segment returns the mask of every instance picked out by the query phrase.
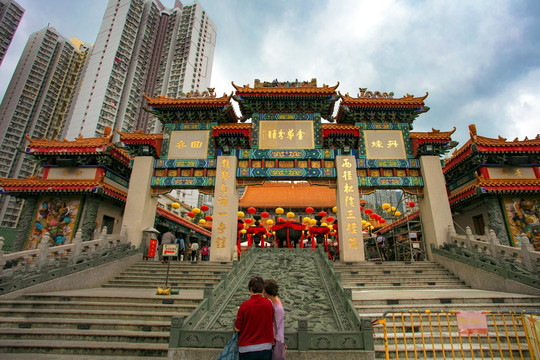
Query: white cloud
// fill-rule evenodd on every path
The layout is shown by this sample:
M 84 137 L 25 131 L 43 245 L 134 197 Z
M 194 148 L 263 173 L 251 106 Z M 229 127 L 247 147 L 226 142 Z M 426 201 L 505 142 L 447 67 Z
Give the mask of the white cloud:
M 476 123 L 478 134 L 484 136 L 496 138 L 499 135 L 506 138 L 510 141 L 517 137 L 522 140 L 525 137 L 532 138 L 540 133 L 540 70 L 534 70 L 515 80 L 499 91 L 496 96 L 475 99 L 470 103 L 462 108 L 458 116 L 458 120 L 464 121 L 470 119 L 469 123 Z

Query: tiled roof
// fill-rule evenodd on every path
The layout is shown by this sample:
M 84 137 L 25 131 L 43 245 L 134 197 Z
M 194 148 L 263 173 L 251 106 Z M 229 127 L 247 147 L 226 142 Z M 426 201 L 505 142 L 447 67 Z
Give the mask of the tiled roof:
M 424 99 L 429 95 L 426 91 L 426 95 L 422 97 L 415 97 L 412 95 L 407 94 L 407 95 L 401 98 L 397 98 L 381 96 L 360 96 L 355 98 L 351 97 L 348 93 L 343 96 L 340 92 L 339 94 L 342 100 L 342 105 L 349 106 L 400 106 L 417 107 L 424 106 Z
M 339 82 L 333 87 L 323 84 L 323 87 L 309 86 L 287 87 L 286 86 L 268 87 L 262 87 L 252 88 L 248 85 L 240 86 L 236 85 L 232 82 L 233 87 L 236 89 L 238 95 L 262 95 L 266 96 L 277 95 L 287 95 L 320 96 L 330 96 L 334 94 L 339 84 Z
M 81 136 L 72 141 L 65 139 L 61 141 L 57 140 L 37 139 L 33 139 L 26 135 L 25 136 L 29 143 L 27 147 L 27 153 L 34 154 L 41 154 L 54 156 L 59 154 L 66 155 L 72 155 L 95 154 L 103 153 L 106 149 L 110 147 L 112 155 L 129 167 L 129 165 L 131 158 L 127 152 L 113 144 L 112 135 L 107 135 L 103 137 L 85 138 Z
M 162 208 L 158 206 L 155 211 L 160 215 L 165 217 L 179 224 L 195 231 L 199 233 L 209 237 L 211 236 L 211 232 L 204 228 L 185 219 L 179 216 L 174 213 Z
M 248 186 L 239 202 L 239 207 L 258 207 L 275 208 L 280 207 L 285 208 L 293 208 L 312 207 L 316 209 L 327 209 L 336 206 L 336 190 L 321 186 L 311 186 L 306 182 L 295 183 L 267 182 L 261 186 Z
M 212 130 L 214 131 L 225 130 L 251 130 L 252 128 L 252 123 L 223 123 L 225 124 L 215 125 L 217 126 L 212 126 Z
M 471 124 L 469 127 L 470 139 L 460 148 L 455 150 L 450 158 L 445 159 L 444 173 L 448 171 L 462 161 L 472 152 L 469 149 L 475 144 L 479 151 L 488 152 L 506 152 L 510 151 L 517 152 L 523 152 L 540 151 L 540 135 L 538 135 L 532 139 L 525 139 L 520 141 L 516 138 L 512 141 L 508 141 L 506 139 L 499 136 L 498 139 L 485 137 L 477 135 L 475 125 Z
M 451 135 L 456 131 L 456 127 L 454 127 L 452 131 L 443 132 L 439 131 L 441 130 L 433 129 L 433 127 L 431 132 L 410 132 L 410 138 L 412 139 L 425 140 L 443 140 L 448 141 L 451 139 Z
M 489 193 L 519 193 L 536 192 L 540 191 L 540 179 L 486 179 L 482 176 L 477 175 L 477 179 L 476 183 L 472 184 L 461 190 L 450 195 L 449 198 L 450 204 L 462 201 L 480 194 Z
M 163 139 L 163 133 L 159 133 L 149 134 L 145 133 L 141 130 L 136 130 L 133 132 L 122 132 L 117 129 L 116 128 L 116 132 L 121 136 L 122 141 L 137 140 L 145 140 L 145 141 L 149 140 L 158 141 Z
M 230 99 L 232 95 L 228 95 L 224 94 L 223 96 L 218 98 L 210 96 L 198 96 L 189 94 L 184 97 L 180 98 L 170 98 L 163 95 L 156 98 L 147 96 L 146 94 L 142 94 L 148 101 L 148 105 L 152 107 L 161 106 L 184 106 L 188 107 L 201 106 L 209 106 L 222 107 L 230 104 Z
M 328 130 L 332 131 L 343 130 L 348 130 L 348 131 L 352 130 L 356 131 L 360 131 L 360 126 L 353 125 L 349 124 L 340 124 L 326 123 L 322 123 L 321 126 L 322 130 Z
M 99 193 L 103 190 L 103 194 L 121 201 L 125 202 L 127 197 L 127 193 L 104 182 L 104 175 L 98 179 L 85 179 L 81 180 L 71 179 L 42 179 L 36 176 L 26 179 L 16 179 L 0 178 L 0 194 L 9 194 L 32 193 L 38 192 L 41 193 L 57 192 L 72 193 Z
M 38 148 L 70 148 L 93 147 L 100 147 L 110 145 L 112 144 L 111 137 L 106 137 L 84 138 L 81 136 L 72 141 L 65 139 L 61 141 L 57 140 L 37 139 L 33 139 L 26 135 L 25 134 L 26 139 L 30 142 L 28 146 Z

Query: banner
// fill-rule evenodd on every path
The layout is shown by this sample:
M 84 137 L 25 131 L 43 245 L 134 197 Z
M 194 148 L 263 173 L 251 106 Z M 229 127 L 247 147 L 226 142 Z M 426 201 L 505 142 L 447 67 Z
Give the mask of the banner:
M 488 331 L 487 326 L 487 318 L 485 313 L 481 312 L 462 312 L 456 314 L 457 318 L 459 334 L 463 335 L 482 334 L 487 335 Z

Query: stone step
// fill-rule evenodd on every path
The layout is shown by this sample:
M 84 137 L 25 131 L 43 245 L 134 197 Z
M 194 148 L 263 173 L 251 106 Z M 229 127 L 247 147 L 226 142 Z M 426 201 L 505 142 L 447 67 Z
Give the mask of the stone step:
M 404 334 L 401 328 L 397 329 L 395 335 L 392 328 L 387 328 L 387 339 L 395 345 L 396 340 L 398 344 L 408 343 L 413 344 L 413 337 L 418 343 L 418 339 L 424 338 L 428 341 L 430 346 L 432 341 L 435 344 L 446 344 L 450 344 L 450 333 L 445 325 L 443 331 L 439 331 L 435 328 L 431 331 L 427 322 L 425 322 L 422 330 L 419 326 L 415 326 L 415 333 L 407 332 Z M 517 344 L 516 338 L 519 337 L 520 342 L 526 339 L 524 330 L 515 332 L 513 328 L 508 334 L 497 333 L 495 330 L 488 330 L 488 334 L 491 342 L 494 338 L 496 342 L 497 336 L 507 339 L 503 342 L 508 343 L 508 338 L 511 344 Z M 452 328 L 452 339 L 453 343 L 457 340 L 459 344 L 459 335 L 457 326 L 453 325 Z M 374 328 L 380 328 L 380 331 L 375 331 L 374 339 L 384 339 L 384 334 L 382 326 L 374 326 Z M 481 335 L 481 340 L 487 344 L 487 339 L 486 335 Z M 467 337 L 462 337 L 462 341 L 466 341 Z M 476 336 L 474 340 L 479 340 Z
M 183 304 L 179 303 L 175 304 L 165 304 L 139 303 L 133 302 L 129 303 L 111 302 L 96 301 L 98 302 L 88 301 L 67 302 L 65 301 L 44 301 L 22 300 L 5 300 L 0 302 L 0 307 L 4 308 L 46 309 L 64 309 L 75 308 L 89 310 L 96 310 L 105 308 L 109 310 L 142 311 L 171 312 L 171 311 L 180 312 L 192 312 L 198 305 L 194 303 L 188 304 Z
M 207 278 L 202 277 L 201 279 L 169 278 L 167 281 L 167 285 L 176 284 L 175 286 L 180 286 L 184 285 L 188 286 L 194 286 L 198 285 L 204 287 L 206 283 L 214 286 L 221 281 L 217 279 Z M 156 286 L 161 283 L 161 286 L 165 286 L 165 277 L 162 279 L 158 277 L 145 279 L 140 279 L 132 277 L 116 277 L 108 282 L 109 284 L 114 283 L 137 284 L 155 284 Z
M 75 341 L 87 341 L 130 342 L 163 343 L 168 343 L 169 335 L 168 331 L 157 332 L 147 331 L 127 331 L 101 330 L 61 329 L 33 328 L 29 329 L 21 328 L 0 328 L 0 338 L 5 340 L 10 339 L 18 339 L 25 340 L 29 339 L 54 340 L 61 336 L 62 340 Z
M 226 264 L 211 262 L 195 262 L 182 261 L 182 262 L 173 260 L 169 266 L 172 270 L 173 268 L 180 269 L 184 269 L 187 271 L 191 271 L 194 269 L 199 269 L 219 271 L 229 271 L 232 267 L 232 263 L 224 263 Z M 150 268 L 161 268 L 166 269 L 168 264 L 160 261 L 143 261 L 133 264 L 129 269 Z
M 447 284 L 466 285 L 465 283 L 459 280 L 455 279 L 442 278 L 434 279 L 416 279 L 398 278 L 382 279 L 378 280 L 364 279 L 359 278 L 354 280 L 346 280 L 341 282 L 343 286 L 366 286 L 375 287 L 378 285 L 395 286 L 418 285 L 431 286 L 439 284 Z
M 397 277 L 402 278 L 422 278 L 426 277 L 435 278 L 441 277 L 439 278 L 458 278 L 452 274 L 447 272 L 424 271 L 422 272 L 400 273 L 398 272 L 391 274 L 380 272 L 372 272 L 368 273 L 362 272 L 347 273 L 341 272 L 342 279 L 349 279 L 366 278 L 370 279 L 389 278 L 393 278 Z
M 171 323 L 170 319 L 166 321 L 146 320 L 114 319 L 85 319 L 63 318 L 38 318 L 16 317 L 4 317 L 0 319 L 0 327 L 5 328 L 12 328 L 16 327 L 26 329 L 34 328 L 49 329 L 77 329 L 84 328 L 104 330 L 135 331 L 146 331 L 169 332 Z
M 187 295 L 182 291 L 178 294 L 167 296 L 134 297 L 122 295 L 126 292 L 121 290 L 116 292 L 107 292 L 99 294 L 91 292 L 87 295 L 70 293 L 64 292 L 63 295 L 58 293 L 42 293 L 27 295 L 21 299 L 24 301 L 56 301 L 69 303 L 70 302 L 93 302 L 116 303 L 127 303 L 150 304 L 159 305 L 165 303 L 192 305 L 198 305 L 203 298 L 203 291 L 195 290 L 201 294 L 193 296 L 191 293 Z M 148 294 L 153 295 L 157 292 L 155 287 L 148 291 Z M 108 291 L 108 289 L 99 288 L 99 290 L 103 290 Z
M 149 289 L 157 289 L 157 287 L 164 287 L 166 283 L 149 283 L 147 284 L 143 283 L 131 282 L 127 282 L 112 280 L 107 283 L 102 285 L 103 288 L 126 288 Z M 168 283 L 168 287 L 176 289 L 185 290 L 202 290 L 206 287 L 206 283 L 193 284 L 171 285 L 175 283 Z M 216 284 L 208 283 L 211 287 Z
M 380 318 L 385 312 L 412 311 L 422 311 L 429 309 L 432 311 L 492 311 L 496 312 L 501 311 L 512 311 L 516 312 L 527 311 L 531 311 L 538 309 L 538 305 L 527 303 L 505 304 L 486 304 L 482 303 L 476 304 L 431 304 L 427 303 L 416 305 L 411 304 L 399 305 L 390 305 L 384 306 L 380 305 L 362 306 L 355 305 L 355 308 L 361 317 Z
M 372 262 L 369 261 L 365 262 L 334 262 L 334 268 L 345 268 L 349 270 L 353 269 L 368 268 L 398 268 L 402 267 L 407 268 L 442 268 L 440 265 L 434 262 L 426 261 L 411 262 L 409 261 L 386 261 Z
M 442 298 L 436 299 L 419 297 L 415 299 L 398 298 L 394 299 L 390 298 L 382 299 L 362 299 L 360 294 L 360 298 L 354 298 L 353 303 L 356 306 L 360 306 L 365 307 L 370 306 L 391 305 L 395 305 L 399 304 L 403 306 L 409 306 L 421 304 L 422 306 L 426 306 L 426 309 L 432 309 L 427 306 L 454 305 L 454 306 L 465 305 L 476 305 L 497 306 L 501 304 L 504 305 L 514 305 L 523 304 L 540 307 L 540 298 L 532 297 L 525 298 L 511 297 L 495 297 L 491 298 L 481 297 L 472 297 L 462 298 L 458 297 L 452 298 Z
M 19 317 L 23 315 L 27 317 L 38 318 L 46 318 L 50 317 L 61 318 L 69 318 L 82 320 L 85 319 L 108 319 L 112 318 L 117 319 L 132 319 L 166 321 L 170 321 L 172 316 L 188 316 L 191 312 L 180 312 L 168 311 L 170 312 L 139 311 L 99 310 L 65 309 L 20 309 L 12 308 L 10 309 L 0 308 L 0 317 Z
M 0 352 L 48 353 L 68 354 L 79 355 L 93 355 L 97 357 L 104 355 L 117 355 L 137 357 L 145 356 L 166 357 L 168 350 L 168 344 L 164 343 L 147 343 L 125 342 L 82 341 L 71 341 L 57 340 L 55 341 L 30 339 L 32 340 L 0 340 Z
M 95 360 L 96 356 L 92 355 L 58 354 L 47 354 L 25 353 L 14 353 L 0 352 L 0 359 L 5 360 L 26 360 L 30 359 L 35 360 L 73 360 L 71 359 L 80 360 Z M 98 360 L 132 360 L 134 356 L 112 356 L 100 355 Z M 167 358 L 162 356 L 155 357 L 145 356 L 144 359 L 147 360 L 163 360 Z
M 168 280 L 175 279 L 173 280 L 190 281 L 213 280 L 219 282 L 221 279 L 221 274 L 193 274 L 189 275 L 177 273 L 169 273 Z M 167 276 L 166 273 L 153 274 L 141 273 L 123 273 L 115 277 L 115 279 L 121 278 L 126 279 L 131 279 L 147 281 L 158 279 L 163 279 L 164 281 Z
M 410 289 L 408 290 L 415 289 L 423 290 L 434 289 L 454 289 L 458 288 L 463 289 L 469 289 L 470 287 L 466 285 L 460 285 L 452 283 L 451 284 L 431 285 L 427 285 L 419 284 L 415 285 L 413 284 L 407 285 L 403 285 L 379 286 L 374 285 L 370 287 L 366 286 L 365 287 L 353 286 L 348 286 L 344 284 L 343 287 L 347 289 L 348 288 L 352 289 L 353 291 L 359 289 L 366 290 L 370 289 L 375 290 L 383 290 Z

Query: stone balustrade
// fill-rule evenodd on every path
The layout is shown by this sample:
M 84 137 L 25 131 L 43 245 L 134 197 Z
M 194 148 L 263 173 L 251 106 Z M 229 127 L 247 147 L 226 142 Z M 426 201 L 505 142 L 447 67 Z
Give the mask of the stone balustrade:
M 501 244 L 493 230 L 486 227 L 485 236 L 480 236 L 474 235 L 469 227 L 466 228 L 466 235 L 457 235 L 453 227 L 449 225 L 448 234 L 448 244 L 456 246 L 473 252 L 479 255 L 489 256 L 503 263 L 512 263 L 532 273 L 537 273 L 540 269 L 540 252 L 536 251 L 525 234 L 520 235 L 521 244 L 518 248 Z
M 44 233 L 37 247 L 33 249 L 10 253 L 5 253 L 1 249 L 0 252 L 0 295 L 62 276 L 103 264 L 127 256 L 132 255 L 140 250 L 133 247 L 127 240 L 127 230 L 124 226 L 119 234 L 108 234 L 105 226 L 92 241 L 82 241 L 82 232 L 80 228 L 70 244 L 51 246 L 51 241 L 49 233 Z M 4 246 L 4 239 L 0 237 L 0 249 Z

